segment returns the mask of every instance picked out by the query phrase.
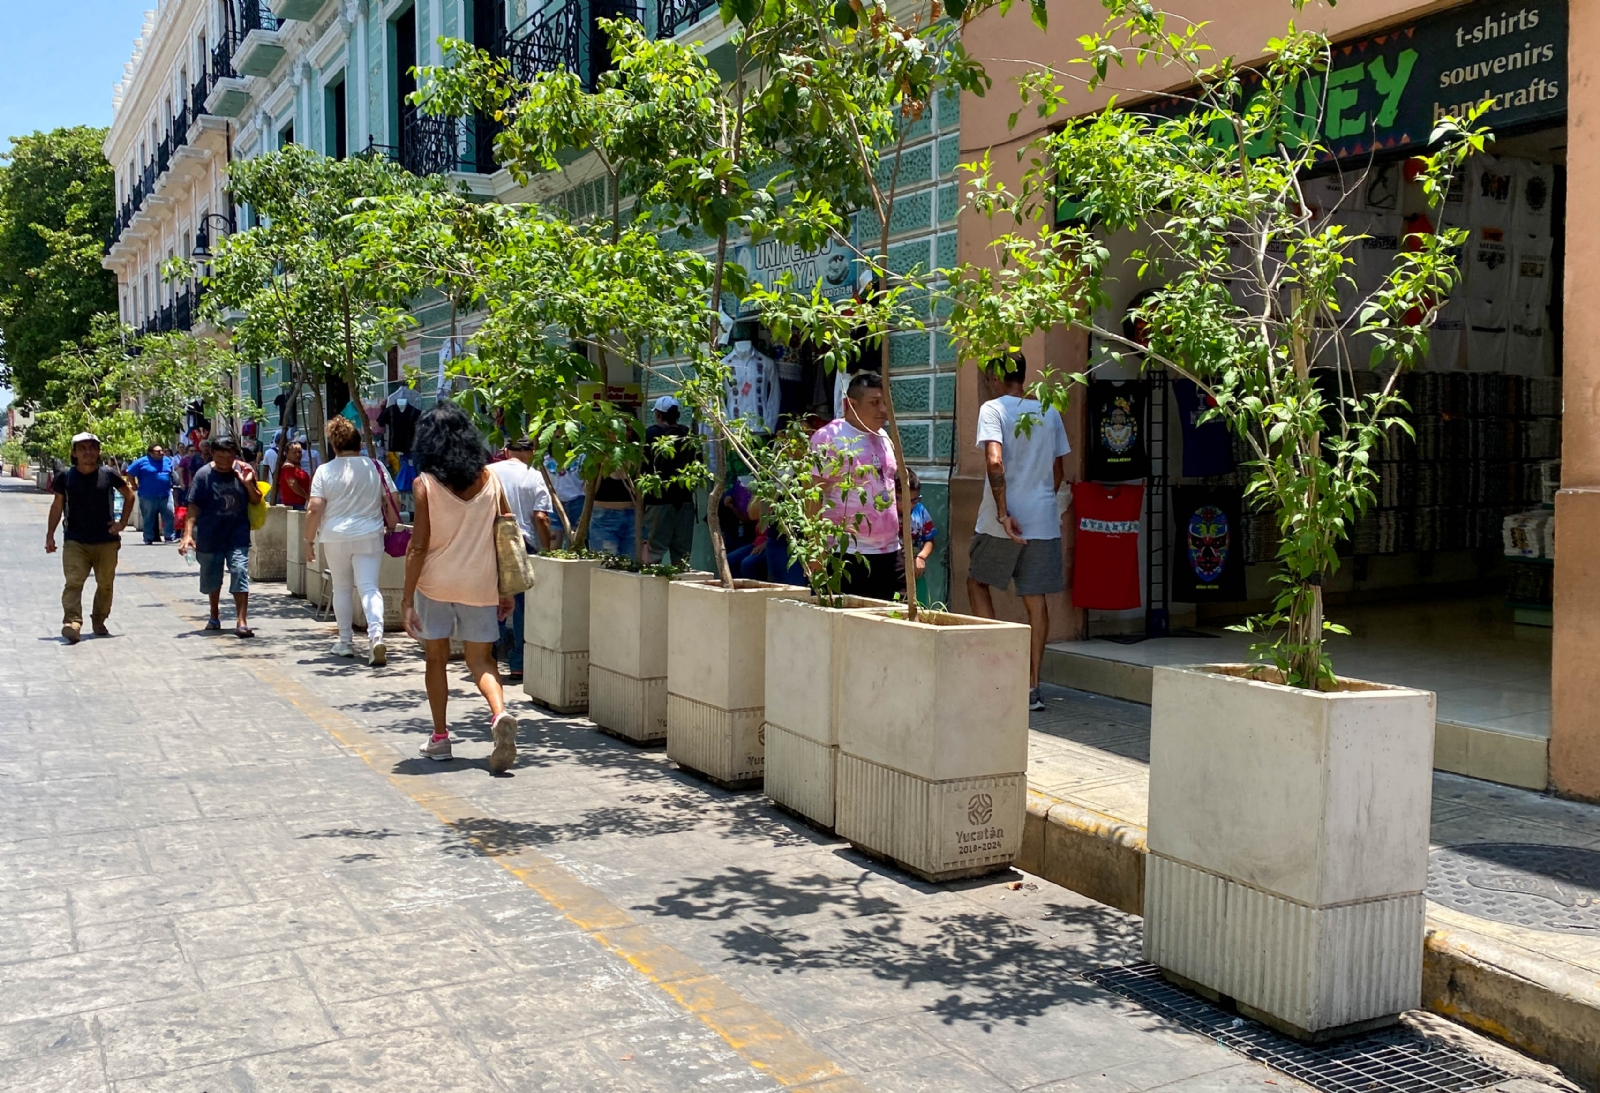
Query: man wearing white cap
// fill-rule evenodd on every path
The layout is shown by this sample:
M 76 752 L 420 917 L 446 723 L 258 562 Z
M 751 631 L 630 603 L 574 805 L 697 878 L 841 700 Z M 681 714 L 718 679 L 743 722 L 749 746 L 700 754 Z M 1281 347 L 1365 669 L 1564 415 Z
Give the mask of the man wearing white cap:
M 105 622 L 112 608 L 114 576 L 121 534 L 135 508 L 135 492 L 120 474 L 102 465 L 100 440 L 91 432 L 80 432 L 72 438 L 72 467 L 57 474 L 52 481 L 53 501 L 49 512 L 45 548 L 47 553 L 57 552 L 55 533 L 65 516 L 65 547 L 62 558 L 64 575 L 62 636 L 69 645 L 80 641 L 82 622 L 82 590 L 92 570 L 97 584 L 91 616 L 93 631 L 97 636 L 111 636 Z M 122 519 L 113 517 L 112 489 L 123 494 Z
M 676 565 L 688 564 L 693 543 L 696 514 L 691 488 L 677 480 L 695 458 L 688 428 L 679 423 L 680 405 L 673 396 L 663 395 L 654 402 L 654 424 L 646 428 L 646 457 L 648 470 L 663 480 L 663 485 L 644 501 L 648 562 L 670 561 Z

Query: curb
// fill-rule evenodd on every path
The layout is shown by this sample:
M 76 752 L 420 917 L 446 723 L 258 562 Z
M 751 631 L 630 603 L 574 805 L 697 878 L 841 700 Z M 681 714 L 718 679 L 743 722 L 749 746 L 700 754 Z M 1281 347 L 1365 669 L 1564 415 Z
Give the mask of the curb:
M 1586 981 L 1572 969 L 1469 930 L 1450 927 L 1429 920 L 1423 949 L 1422 996 L 1424 1008 L 1477 1030 L 1539 1060 L 1553 1064 L 1577 1084 L 1600 1093 L 1600 979 Z M 1030 790 L 1018 868 L 1125 912 L 1142 916 L 1146 846 L 1144 827 Z

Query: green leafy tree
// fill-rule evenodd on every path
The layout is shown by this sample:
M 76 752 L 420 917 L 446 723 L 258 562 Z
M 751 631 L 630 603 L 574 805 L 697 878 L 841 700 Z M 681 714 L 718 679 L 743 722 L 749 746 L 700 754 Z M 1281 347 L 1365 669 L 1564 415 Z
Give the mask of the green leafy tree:
M 203 310 L 216 324 L 229 326 L 232 348 L 244 364 L 287 363 L 291 405 L 307 386 L 313 391 L 319 417 L 326 419 L 323 391 L 328 376 L 342 377 L 359 405 L 370 380 L 369 364 L 414 324 L 404 286 L 391 278 L 389 266 L 369 263 L 354 213 L 359 202 L 380 197 L 435 192 L 444 186 L 439 178 L 420 179 L 378 156 L 359 156 L 337 161 L 295 144 L 230 167 L 229 190 L 235 201 L 253 210 L 256 226 L 222 238 L 211 261 Z M 174 262 L 167 271 L 168 277 L 184 277 L 196 272 L 186 263 Z M 367 414 L 359 418 L 370 453 L 372 440 Z
M 1459 278 L 1453 255 L 1466 234 L 1458 229 L 1409 236 L 1382 286 L 1355 303 L 1352 248 L 1361 240 L 1307 198 L 1303 180 L 1332 161 L 1319 142 L 1324 104 L 1316 100 L 1332 55 L 1325 36 L 1294 27 L 1268 44 L 1265 62 L 1253 69 L 1209 57 L 1198 25 L 1181 22 L 1137 0 L 1103 0 L 1109 14 L 1103 31 L 1085 36 L 1076 76 L 1091 92 L 1129 62 L 1175 69 L 1191 82 L 1185 109 L 1172 118 L 1114 106 L 1059 123 L 1020 154 L 1027 170 L 1015 188 L 994 181 L 987 156 L 977 166 L 972 200 L 979 211 L 1011 227 L 993 242 L 996 264 L 959 271 L 952 324 L 970 359 L 989 359 L 1016 347 L 1031 334 L 1062 324 L 1088 329 L 1110 352 L 1194 381 L 1217 402 L 1214 413 L 1251 445 L 1246 498 L 1274 514 L 1281 534 L 1274 605 L 1243 628 L 1265 636 L 1252 649 L 1293 686 L 1327 688 L 1336 682 L 1323 647 L 1325 633 L 1345 631 L 1323 618 L 1322 586 L 1338 566 L 1337 547 L 1372 498 L 1374 452 L 1407 432 L 1397 379 L 1427 354 L 1429 327 Z M 1485 145 L 1474 118 L 1441 120 L 1418 176 L 1429 203 L 1438 205 L 1465 157 Z M 1107 304 L 1106 279 L 1133 271 L 1157 284 L 1131 316 L 1148 332 L 1148 345 L 1096 317 Z M 1022 80 L 1023 97 L 1047 120 L 1066 104 L 1058 72 L 1041 71 Z M 1046 405 L 1063 406 L 1079 375 L 1046 375 L 1034 390 Z M 1151 239 L 1120 264 L 1107 241 L 1114 233 L 1143 227 Z M 1079 219 L 1054 227 L 1057 202 L 1075 201 Z M 1364 394 L 1357 371 L 1377 371 L 1376 390 Z
M 114 215 L 114 173 L 101 151 L 106 129 L 74 126 L 15 138 L 0 170 L 0 381 L 10 384 L 24 405 L 46 406 L 48 370 L 43 363 L 59 354 L 64 343 L 76 343 L 90 334 L 94 315 L 117 311 L 116 278 L 99 265 Z
M 256 401 L 240 389 L 238 355 L 212 338 L 185 332 L 150 334 L 137 340 L 137 351 L 124 356 L 112 379 L 123 400 L 139 402 L 140 429 L 146 445 L 158 442 L 168 446 L 182 432 L 187 409 L 197 402 L 210 420 L 229 422 L 236 431 L 246 421 L 261 421 L 264 412 Z
M 47 377 L 36 404 L 40 406 L 22 439 L 28 454 L 42 460 L 70 458 L 70 438 L 78 432 L 91 431 L 101 438 L 103 454 L 120 460 L 136 457 L 145 447 L 138 415 L 123 407 L 117 379 L 127 359 L 126 342 L 131 332 L 111 314 L 94 315 L 89 333 L 79 340 L 61 344 L 55 354 L 39 362 L 41 373 Z

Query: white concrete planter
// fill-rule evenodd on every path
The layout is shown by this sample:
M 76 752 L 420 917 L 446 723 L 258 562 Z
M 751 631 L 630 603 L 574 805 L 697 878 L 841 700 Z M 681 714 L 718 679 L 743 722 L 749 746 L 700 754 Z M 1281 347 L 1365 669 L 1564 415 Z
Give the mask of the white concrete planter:
M 600 564 L 595 560 L 563 559 L 537 555 L 530 557 L 535 574 L 534 585 L 525 593 L 524 654 L 524 688 L 530 699 L 559 713 L 583 712 L 589 704 L 590 589 L 591 576 Z
M 590 719 L 601 729 L 637 743 L 652 743 L 666 739 L 669 578 L 601 568 L 591 571 L 589 597 L 590 609 L 588 710 Z
M 783 670 L 767 673 L 765 683 L 765 757 L 764 794 L 776 803 L 828 829 L 834 828 L 838 732 L 838 672 L 840 652 L 839 630 L 843 615 L 850 610 L 887 608 L 889 603 L 860 597 L 844 597 L 840 607 L 821 607 L 804 591 L 796 588 L 794 597 L 769 600 L 766 617 L 766 663 L 783 666 Z
M 315 606 L 319 613 L 331 607 L 331 583 L 322 552 L 317 549 L 313 560 L 305 563 L 305 593 L 307 600 Z
M 1436 700 L 1431 692 L 1346 680 L 1337 692 L 1323 693 L 1244 678 L 1242 665 L 1154 670 L 1144 954 L 1171 977 L 1235 999 L 1242 1011 L 1303 1039 L 1323 1039 L 1391 1021 L 1403 1010 L 1419 1006 Z
M 268 508 L 265 522 L 261 528 L 252 530 L 249 563 L 249 575 L 252 581 L 281 581 L 286 579 L 288 558 L 287 544 L 288 518 L 290 511 L 287 507 L 274 505 Z
M 736 580 L 734 589 L 726 589 L 716 580 L 677 580 L 668 588 L 667 757 L 725 787 L 746 787 L 760 782 L 764 771 L 765 667 L 765 625 L 767 600 L 796 595 L 795 586 Z
M 838 623 L 838 761 L 835 830 L 865 852 L 891 860 L 924 879 L 939 881 L 986 873 L 1008 866 L 1020 853 L 1025 811 L 1028 734 L 1027 700 L 1029 631 L 1028 626 L 928 611 L 911 623 L 898 609 L 844 612 Z
M 306 596 L 306 570 L 304 548 L 304 527 L 306 512 L 297 510 L 287 510 L 285 531 L 286 541 L 285 547 L 286 553 L 285 578 L 291 596 L 302 597 Z

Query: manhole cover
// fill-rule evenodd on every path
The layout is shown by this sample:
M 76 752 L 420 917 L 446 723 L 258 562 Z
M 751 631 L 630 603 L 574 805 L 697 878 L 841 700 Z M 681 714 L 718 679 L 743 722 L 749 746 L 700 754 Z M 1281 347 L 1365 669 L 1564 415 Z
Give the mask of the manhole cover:
M 1430 855 L 1427 898 L 1446 907 L 1489 920 L 1544 931 L 1600 935 L 1600 851 L 1560 845 L 1486 843 L 1437 848 Z

